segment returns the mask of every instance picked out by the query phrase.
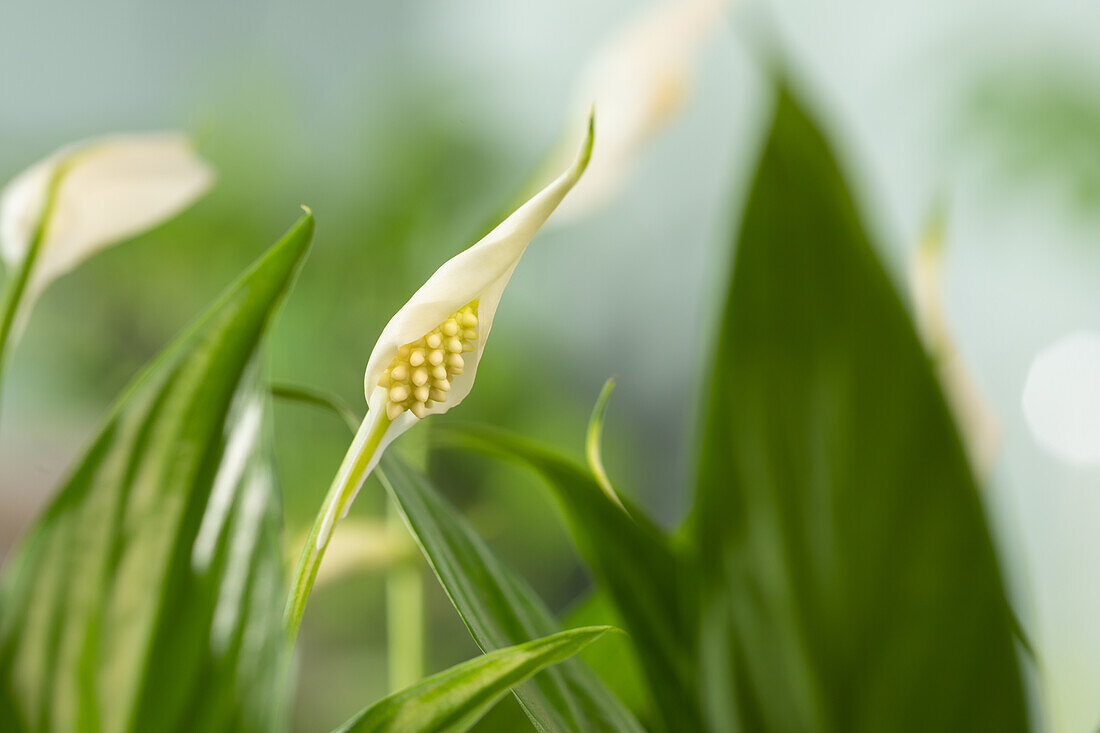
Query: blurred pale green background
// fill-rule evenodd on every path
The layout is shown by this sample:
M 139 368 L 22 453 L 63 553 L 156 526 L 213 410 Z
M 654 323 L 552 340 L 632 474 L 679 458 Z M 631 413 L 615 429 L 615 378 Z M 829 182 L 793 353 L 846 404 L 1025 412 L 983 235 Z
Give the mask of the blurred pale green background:
M 1069 331 L 1100 327 L 1100 10 L 1096 2 L 902 2 L 785 0 L 737 5 L 700 55 L 699 75 L 684 113 L 645 150 L 633 176 L 612 204 L 582 221 L 550 227 L 538 236 L 505 295 L 477 388 L 452 418 L 498 423 L 579 454 L 586 415 L 606 375 L 619 376 L 607 426 L 606 464 L 616 481 L 671 527 L 689 504 L 695 400 L 733 230 L 768 102 L 759 54 L 783 48 L 805 91 L 827 120 L 888 264 L 903 283 L 905 261 L 935 200 L 946 201 L 949 216 L 947 311 L 961 347 L 1003 421 L 1005 441 L 987 501 L 1019 611 L 1045 660 L 1036 688 L 1050 730 L 1085 731 L 1100 718 L 1100 471 L 1063 465 L 1037 448 L 1022 421 L 1018 397 L 1034 351 Z M 137 370 L 310 203 L 319 221 L 314 252 L 274 332 L 271 376 L 331 389 L 362 409 L 362 369 L 381 325 L 441 261 L 479 237 L 485 221 L 524 183 L 560 134 L 577 76 L 603 40 L 638 10 L 632 2 L 236 2 L 151 3 L 128 0 L 81 3 L 40 0 L 3 6 L 0 28 L 0 177 L 5 179 L 63 142 L 109 131 L 184 127 L 198 133 L 221 178 L 212 195 L 170 225 L 99 256 L 47 292 L 11 365 L 0 435 L 0 546 L 5 552 L 53 488 L 111 400 Z M 365 572 L 318 592 L 307 616 L 297 718 L 303 731 L 332 725 L 385 691 L 384 634 L 381 581 Z M 553 607 L 563 610 L 583 594 L 587 581 L 542 490 L 523 472 L 448 461 L 444 485 L 493 544 L 531 580 Z M 330 415 L 282 405 L 275 413 L 279 466 L 291 535 L 307 524 L 346 446 L 347 435 Z M 429 581 L 428 667 L 434 670 L 476 653 L 452 608 Z M 371 482 L 355 511 L 367 515 L 381 511 L 380 488 Z

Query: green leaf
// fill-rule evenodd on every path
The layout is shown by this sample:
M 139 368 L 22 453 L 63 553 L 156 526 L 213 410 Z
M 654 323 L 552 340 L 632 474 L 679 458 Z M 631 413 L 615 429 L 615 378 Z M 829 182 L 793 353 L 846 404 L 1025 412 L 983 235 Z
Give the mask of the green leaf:
M 281 627 L 283 580 L 279 501 L 263 448 L 262 416 L 267 399 L 259 387 L 259 350 L 265 331 L 308 249 L 314 225 L 308 213 L 199 320 L 134 381 L 109 415 L 101 431 L 45 513 L 30 530 L 8 571 L 0 624 L 0 717 L 15 730 L 180 731 L 272 730 L 278 717 L 286 654 Z
M 384 457 L 378 475 L 396 503 L 436 575 L 480 648 L 487 652 L 558 632 L 561 627 L 534 590 L 494 553 L 454 507 L 445 500 L 424 475 L 391 454 Z M 568 661 L 512 690 L 537 729 L 544 731 L 641 731 L 641 727 L 588 668 L 578 661 Z
M 630 639 L 624 635 L 611 635 L 599 644 L 591 646 L 582 652 L 579 658 L 592 668 L 617 698 L 643 722 L 650 721 L 654 715 L 652 701 L 636 651 Z M 563 616 L 563 625 L 570 628 L 579 626 L 608 625 L 619 628 L 623 626 L 622 618 L 608 594 L 600 588 L 595 588 Z
M 466 731 L 475 723 L 514 686 L 549 666 L 568 659 L 611 629 L 605 626 L 573 629 L 522 644 L 493 651 L 432 676 L 369 707 L 339 729 L 338 733 L 388 731 L 404 733 L 437 733 Z
M 936 379 L 901 302 L 874 253 L 826 141 L 789 93 L 783 90 L 742 221 L 730 289 L 707 392 L 694 526 L 705 577 L 702 679 L 713 729 L 848 731 L 1025 730 L 1025 712 L 1006 601 L 975 485 Z
M 646 519 L 644 512 L 624 501 L 626 510 L 608 497 L 590 471 L 555 453 L 507 432 L 487 427 L 438 428 L 434 434 L 448 445 L 468 448 L 526 463 L 546 480 L 563 511 L 574 541 L 601 586 L 614 602 L 632 641 L 636 645 L 654 700 L 665 726 L 673 731 L 702 729 L 696 686 L 697 587 L 695 570 L 674 553 L 666 536 Z

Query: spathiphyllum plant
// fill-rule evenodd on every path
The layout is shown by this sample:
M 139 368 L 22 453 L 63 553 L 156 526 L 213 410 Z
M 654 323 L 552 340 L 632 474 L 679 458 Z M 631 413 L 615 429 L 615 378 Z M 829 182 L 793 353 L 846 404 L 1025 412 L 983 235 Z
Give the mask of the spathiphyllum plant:
M 593 152 L 595 115 L 589 117 L 585 139 L 573 164 L 490 232 L 483 239 L 443 264 L 393 317 L 384 328 L 368 360 L 364 381 L 368 411 L 335 477 L 299 562 L 285 614 L 289 637 L 295 637 L 312 584 L 337 520 L 346 514 L 363 483 L 381 459 L 384 450 L 398 436 L 429 415 L 443 413 L 458 405 L 470 393 L 502 293 L 531 239 L 582 176 Z
M 469 397 L 505 290 L 529 243 L 565 201 L 579 193 L 578 213 L 606 200 L 641 143 L 682 104 L 695 52 L 730 5 L 724 0 L 666 0 L 612 42 L 587 81 L 601 115 L 598 143 L 594 111 L 552 182 L 528 198 L 476 243 L 443 263 L 382 328 L 364 369 L 365 415 L 313 385 L 288 385 L 265 359 L 270 334 L 313 245 L 315 218 L 310 208 L 127 386 L 32 525 L 6 558 L 0 585 L 0 731 L 16 733 L 285 733 L 299 678 L 313 684 L 317 661 L 294 651 L 311 589 L 358 582 L 355 571 L 385 573 L 388 693 L 370 702 L 369 675 L 339 674 L 365 690 L 319 723 L 317 705 L 294 711 L 303 730 L 412 733 L 536 730 L 540 733 L 1024 732 L 1044 711 L 1029 710 L 1023 674 L 1043 675 L 1043 647 L 1030 647 L 1009 599 L 976 477 L 987 478 L 996 430 L 952 339 L 942 307 L 940 238 L 933 229 L 913 267 L 916 322 L 885 267 L 826 135 L 784 78 L 773 81 L 769 116 L 745 191 L 723 212 L 737 227 L 713 256 L 727 268 L 698 380 L 699 405 L 684 475 L 656 488 L 691 502 L 679 527 L 653 516 L 626 463 L 647 467 L 671 455 L 649 438 L 671 429 L 616 436 L 609 379 L 575 445 L 585 462 L 497 427 L 438 419 L 415 453 L 431 471 L 414 466 L 398 436 Z M 63 149 L 14 178 L 0 195 L 0 251 L 7 266 L 0 315 L 0 370 L 44 287 L 95 251 L 155 226 L 189 206 L 210 187 L 214 175 L 185 136 L 171 133 L 103 138 Z M 550 532 L 571 561 L 553 608 L 446 495 L 468 490 L 478 508 L 498 498 L 479 462 L 505 458 L 539 477 L 558 513 L 508 511 L 509 530 Z M 332 408 L 353 436 L 341 462 L 302 461 L 319 488 L 334 475 L 306 537 L 292 550 L 284 538 L 284 500 L 298 484 L 280 485 L 270 403 L 277 398 Z M 1087 337 L 1038 360 L 1023 403 L 1038 432 L 1079 459 L 1095 458 L 1096 420 L 1079 420 L 1089 434 L 1065 434 L 1069 395 L 1045 400 L 1064 378 L 1091 380 L 1100 346 Z M 427 654 L 422 586 L 431 571 L 481 654 L 448 668 Z M 609 285 L 646 289 L 656 310 L 679 292 L 664 276 L 608 274 Z M 372 473 L 384 489 L 387 515 L 341 521 Z M 640 312 L 615 334 L 660 350 L 660 337 Z M 538 360 L 553 364 L 556 390 L 568 391 L 568 374 L 560 349 Z M 398 277 L 384 268 L 350 277 L 356 290 Z M 323 436 L 294 436 L 285 451 L 330 447 Z M 312 339 L 333 336 L 312 318 L 301 318 Z M 524 391 L 538 389 L 538 373 L 521 369 Z M 602 456 L 608 414 L 614 452 Z

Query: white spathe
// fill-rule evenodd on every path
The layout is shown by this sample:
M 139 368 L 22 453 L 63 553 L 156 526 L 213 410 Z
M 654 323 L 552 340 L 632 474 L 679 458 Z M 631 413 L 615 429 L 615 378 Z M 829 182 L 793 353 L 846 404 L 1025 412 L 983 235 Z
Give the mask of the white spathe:
M 593 104 L 600 113 L 600 143 L 594 150 L 588 172 L 562 207 L 558 221 L 585 215 L 607 202 L 622 186 L 644 145 L 671 121 L 683 107 L 693 84 L 696 56 L 718 25 L 731 0 L 662 0 L 648 6 L 615 33 L 591 60 L 581 75 L 575 98 L 575 113 L 577 120 Z M 575 139 L 563 145 L 560 161 L 574 149 Z
M 463 374 L 455 378 L 446 400 L 427 409 L 427 414 L 442 413 L 459 404 L 472 388 L 479 362 L 492 327 L 494 316 L 505 287 L 529 242 L 585 171 L 593 146 L 594 126 L 590 120 L 586 138 L 573 164 L 478 242 L 444 263 L 391 319 L 382 332 L 370 356 L 365 374 L 365 393 L 372 413 L 383 413 L 388 392 L 377 383 L 401 346 L 421 338 L 473 299 L 478 299 L 478 338 L 473 352 L 464 355 L 465 365 Z M 418 419 L 410 413 L 404 413 L 393 422 L 402 431 Z
M 1100 332 L 1082 331 L 1061 338 L 1038 353 L 1031 364 L 1022 395 L 1022 407 L 1026 421 L 1036 441 L 1052 454 L 1073 465 L 1085 466 L 1100 463 Z
M 377 383 L 402 346 L 418 340 L 474 299 L 478 300 L 478 336 L 472 352 L 464 353 L 464 371 L 454 379 L 445 401 L 437 402 L 425 410 L 425 416 L 442 413 L 458 405 L 471 391 L 503 291 L 528 244 L 584 173 L 592 153 L 595 127 L 593 111 L 589 117 L 586 136 L 573 163 L 553 181 L 521 206 L 477 243 L 445 262 L 413 295 L 385 326 L 370 356 L 365 373 L 365 393 L 368 404 L 368 413 L 349 450 L 334 482 L 338 487 L 350 484 L 353 470 L 359 475 L 347 499 L 331 503 L 325 513 L 316 538 L 316 548 L 327 544 L 338 515 L 345 516 L 366 477 L 374 470 L 388 445 L 420 419 L 407 409 L 389 423 L 377 444 L 369 448 L 371 437 L 387 420 L 388 391 Z M 367 450 L 372 451 L 363 471 L 357 471 L 353 460 Z
M 465 364 L 462 374 L 455 376 L 445 401 L 433 403 L 425 412 L 425 416 L 443 413 L 462 402 L 473 386 L 500 298 L 527 245 L 580 178 L 591 156 L 595 130 L 594 112 L 589 115 L 585 139 L 572 165 L 479 241 L 442 264 L 386 325 L 367 361 L 364 379 L 367 407 L 367 414 L 332 484 L 348 489 L 348 496 L 329 503 L 318 527 L 316 548 L 327 546 L 338 517 L 348 514 L 355 497 L 391 442 L 422 419 L 406 410 L 390 422 L 386 410 L 388 391 L 377 383 L 402 346 L 418 340 L 472 300 L 477 299 L 477 336 L 473 351 L 463 354 Z M 368 451 L 370 455 L 362 470 L 354 463 Z M 376 428 L 385 431 L 373 446 L 372 441 Z
M 175 132 L 113 135 L 66 146 L 16 176 L 0 193 L 0 255 L 11 272 L 21 265 L 27 254 L 46 203 L 51 180 L 62 165 L 57 192 L 23 298 L 19 319 L 24 320 L 34 300 L 49 283 L 98 251 L 149 229 L 186 208 L 211 187 L 215 176 L 211 167 L 198 156 L 188 135 Z

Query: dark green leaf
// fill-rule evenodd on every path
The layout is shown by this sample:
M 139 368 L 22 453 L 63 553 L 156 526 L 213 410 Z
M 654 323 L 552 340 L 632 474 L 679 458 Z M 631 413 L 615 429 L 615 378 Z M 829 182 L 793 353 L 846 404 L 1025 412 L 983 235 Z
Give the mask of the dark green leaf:
M 976 489 L 939 387 L 902 304 L 873 251 L 825 140 L 792 98 L 783 91 L 744 215 L 707 401 L 694 525 L 706 574 L 702 678 L 712 727 L 721 730 L 905 731 L 1023 731 L 1025 715 L 1006 602 Z
M 455 508 L 441 496 L 424 475 L 390 454 L 383 458 L 380 479 L 395 500 L 434 571 L 480 648 L 487 652 L 558 632 L 560 626 L 531 587 L 496 556 Z M 587 667 L 577 661 L 568 661 L 513 689 L 536 728 L 547 731 L 641 731 L 640 726 Z
M 8 572 L 0 630 L 0 719 L 16 730 L 185 731 L 269 730 L 276 724 L 285 665 L 281 617 L 283 573 L 279 520 L 281 513 L 271 471 L 257 447 L 263 447 L 262 417 L 266 399 L 258 384 L 258 350 L 267 327 L 308 248 L 313 229 L 313 217 L 307 214 L 192 327 L 135 380 L 111 413 L 97 438 L 54 500 L 28 534 Z
M 605 589 L 621 614 L 625 628 L 637 648 L 658 712 L 669 731 L 701 729 L 696 686 L 697 613 L 695 571 L 673 552 L 665 535 L 645 519 L 645 513 L 624 500 L 625 509 L 608 497 L 590 471 L 550 451 L 504 431 L 485 427 L 465 426 L 459 429 L 446 427 L 434 432 L 449 445 L 474 449 L 527 463 L 546 479 L 563 511 L 572 535 L 601 588 Z
M 428 678 L 371 706 L 340 728 L 338 732 L 368 733 L 385 731 L 397 733 L 460 733 L 470 728 L 476 722 L 513 687 L 546 667 L 568 659 L 611 629 L 605 626 L 573 629 L 522 644 L 493 651 Z
M 583 651 L 579 658 L 591 667 L 617 698 L 644 723 L 651 720 L 654 714 L 651 698 L 635 648 L 630 639 L 624 635 L 613 635 Z M 563 625 L 570 628 L 582 626 L 607 625 L 622 628 L 623 621 L 613 602 L 605 591 L 596 587 L 563 617 Z

